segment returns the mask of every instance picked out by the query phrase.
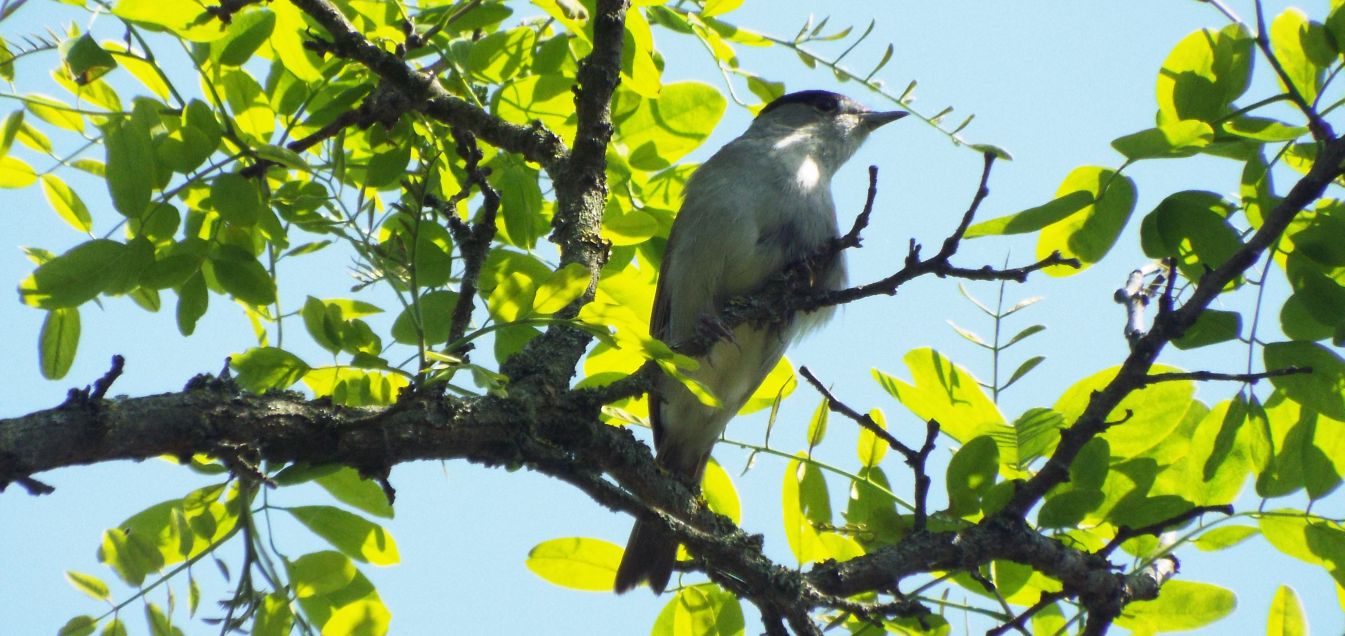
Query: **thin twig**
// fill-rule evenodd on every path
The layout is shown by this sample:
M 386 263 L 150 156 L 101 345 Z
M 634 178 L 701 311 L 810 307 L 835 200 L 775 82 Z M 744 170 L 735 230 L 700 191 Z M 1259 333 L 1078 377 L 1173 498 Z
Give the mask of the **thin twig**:
M 1293 375 L 1313 373 L 1313 368 L 1307 367 L 1292 366 L 1258 373 L 1239 373 L 1233 374 L 1208 371 L 1178 372 L 1159 373 L 1146 375 L 1140 382 L 1140 386 L 1172 381 L 1233 381 L 1254 384 L 1263 379 Z
M 829 410 L 847 417 L 885 442 L 892 448 L 903 455 L 907 461 L 914 461 L 918 455 L 917 451 L 907 446 L 898 440 L 885 429 L 877 424 L 870 415 L 861 413 L 837 399 L 816 377 L 807 366 L 802 366 L 799 373 L 827 400 Z
M 102 400 L 105 396 L 108 390 L 118 377 L 123 373 L 125 358 L 119 354 L 112 357 L 110 370 L 94 383 L 92 392 L 89 396 L 90 400 L 95 401 Z
M 878 166 L 870 165 L 868 170 L 869 174 L 869 184 L 865 203 L 861 212 L 856 218 L 849 232 L 837 240 L 836 245 L 833 249 L 838 252 L 842 249 L 861 246 L 860 234 L 868 225 L 875 201 L 877 192 Z
M 1158 535 L 1172 527 L 1181 525 L 1201 516 L 1206 513 L 1216 512 L 1231 516 L 1234 512 L 1232 505 L 1218 505 L 1216 506 L 1198 506 L 1178 515 L 1138 528 L 1131 528 L 1127 526 L 1119 527 L 1116 534 L 1108 544 L 1098 551 L 1099 555 L 1105 556 L 1109 555 L 1123 543 L 1133 538 L 1148 535 Z
M 1334 138 L 1333 130 L 1320 116 L 1308 102 L 1293 81 L 1271 48 L 1261 0 L 1256 0 L 1255 7 L 1257 26 L 1256 43 L 1263 53 L 1285 87 L 1290 98 L 1308 120 L 1309 128 L 1315 140 L 1320 142 Z
M 1015 630 L 1026 633 L 1025 628 L 1029 619 L 1067 596 L 1064 592 L 1044 592 L 1037 603 L 1016 616 L 1010 621 L 1002 625 L 987 631 L 985 636 L 1001 636 L 1011 630 Z

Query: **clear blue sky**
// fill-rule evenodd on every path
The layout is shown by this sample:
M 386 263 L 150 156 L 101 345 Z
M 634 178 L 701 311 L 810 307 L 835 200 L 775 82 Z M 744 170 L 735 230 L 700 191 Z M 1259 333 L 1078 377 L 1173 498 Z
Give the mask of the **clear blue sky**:
M 948 105 L 977 118 L 963 136 L 1009 149 L 1016 159 L 997 165 L 981 219 L 1009 213 L 1049 200 L 1063 176 L 1078 165 L 1119 166 L 1122 158 L 1108 147 L 1112 138 L 1153 125 L 1155 73 L 1172 46 L 1193 29 L 1226 24 L 1210 5 L 1192 1 L 1098 2 L 1063 0 L 1012 3 L 865 1 L 815 3 L 757 0 L 728 17 L 739 24 L 784 37 L 792 36 L 810 13 L 830 11 L 832 26 L 878 24 L 869 40 L 847 58 L 852 69 L 865 69 L 891 41 L 896 54 L 879 76 L 895 91 L 918 79 L 916 108 L 929 115 Z M 607 512 L 570 488 L 524 471 L 507 473 L 455 462 L 401 465 L 391 475 L 399 494 L 396 519 L 387 524 L 401 549 L 401 566 L 365 569 L 393 613 L 393 633 L 644 634 L 665 601 L 640 590 L 624 596 L 563 590 L 538 579 L 522 565 L 531 546 L 555 537 L 588 536 L 623 543 L 631 520 Z M 161 461 L 76 468 L 39 476 L 58 490 L 38 499 L 15 487 L 0 495 L 0 625 L 13 634 L 52 633 L 73 615 L 103 611 L 63 581 L 67 568 L 114 578 L 93 556 L 103 529 L 150 505 L 208 482 Z M 8 337 L 0 341 L 0 418 L 57 405 L 70 387 L 90 383 L 104 372 L 112 354 L 125 354 L 128 367 L 112 392 L 136 396 L 178 390 L 194 373 L 219 371 L 225 357 L 254 343 L 241 311 L 217 296 L 193 338 L 178 336 L 171 309 L 148 315 L 123 298 L 83 310 L 84 333 L 76 365 L 64 382 L 44 381 L 37 372 L 36 343 L 42 315 L 7 296 L 0 306 Z M 1045 354 L 1047 362 L 1005 396 L 1001 407 L 1012 416 L 1031 406 L 1048 406 L 1073 381 L 1124 358 L 1123 312 L 1110 298 L 1130 270 L 1146 261 L 1136 248 L 1138 217 L 1169 193 L 1186 188 L 1234 192 L 1239 166 L 1223 160 L 1142 163 L 1128 170 L 1140 189 L 1137 215 L 1110 258 L 1083 274 L 1065 280 L 1039 277 L 1006 293 L 1010 301 L 1037 294 L 1047 299 L 1021 315 L 1019 326 L 1041 321 L 1050 328 L 1015 351 L 1015 358 Z M 879 131 L 833 184 L 843 226 L 862 205 L 867 164 L 882 169 L 878 205 L 863 249 L 850 256 L 851 281 L 866 282 L 898 268 L 909 236 L 933 246 L 952 228 L 971 198 L 981 158 L 911 118 Z M 854 407 L 882 407 L 899 435 L 915 436 L 915 421 L 870 381 L 871 367 L 906 377 L 900 358 L 911 349 L 931 345 L 978 374 L 988 375 L 988 358 L 953 334 L 945 320 L 984 332 L 988 326 L 946 279 L 913 282 L 896 296 L 853 304 L 789 355 L 808 365 Z M 1282 581 L 1296 587 L 1317 633 L 1340 633 L 1344 622 L 1327 573 L 1280 556 L 1257 538 L 1251 548 L 1214 556 L 1183 550 L 1183 578 L 1222 584 L 1238 592 L 1239 611 L 1206 634 L 1260 632 L 1272 594 Z M 738 482 L 747 530 L 767 534 L 767 553 L 788 564 L 778 504 L 784 461 L 764 457 Z M 38 191 L 6 192 L 0 220 L 11 245 L 33 245 L 59 252 L 83 240 L 52 215 Z M 874 107 L 890 106 L 862 88 L 840 83 L 826 70 L 808 71 L 787 51 L 743 49 L 744 66 L 773 79 L 787 78 L 788 89 L 825 88 L 844 92 Z M 349 296 L 345 258 L 330 254 L 325 265 L 288 273 L 281 291 L 292 307 L 306 295 Z M 659 31 L 655 34 L 668 62 L 665 80 L 722 81 L 694 41 Z M 801 387 L 782 413 L 771 443 L 786 452 L 799 451 L 816 396 Z M 1031 241 L 984 239 L 968 244 L 957 262 L 972 266 L 1030 259 Z M 32 2 L 0 27 L 9 42 L 72 17 L 50 3 Z M 1245 349 L 1229 348 L 1198 356 L 1166 354 L 1163 361 L 1185 367 L 1240 371 Z M 823 455 L 852 464 L 855 433 L 835 419 Z M 699 158 L 743 131 L 751 115 L 732 106 Z M 13 286 L 31 270 L 21 252 L 0 250 L 0 281 Z M 212 566 L 196 569 L 207 591 L 202 613 L 216 615 L 211 602 L 225 593 Z M 731 438 L 760 442 L 764 418 L 742 417 L 728 429 Z M 281 549 L 292 555 L 319 548 L 293 527 L 280 533 Z M 715 456 L 735 475 L 743 469 L 744 455 L 721 445 Z M 1197 396 L 1209 404 L 1228 397 L 1232 387 L 1202 386 Z M 311 503 L 320 492 L 279 493 L 285 503 Z M 96 232 L 110 228 L 106 202 L 95 212 Z M 909 491 L 909 475 L 890 467 L 898 492 Z M 1326 15 L 1326 1 L 1301 5 L 1316 19 Z M 994 285 L 969 285 L 981 299 L 993 300 Z M 214 633 L 199 622 L 183 622 L 189 634 Z M 1242 16 L 1252 16 L 1250 1 L 1229 2 Z M 1319 509 L 1340 509 L 1336 495 Z M 179 605 L 185 606 L 185 587 L 178 585 Z M 749 614 L 748 633 L 761 627 Z M 313 347 L 298 351 L 321 360 Z M 936 455 L 948 457 L 947 439 Z M 524 3 L 518 14 L 537 13 Z

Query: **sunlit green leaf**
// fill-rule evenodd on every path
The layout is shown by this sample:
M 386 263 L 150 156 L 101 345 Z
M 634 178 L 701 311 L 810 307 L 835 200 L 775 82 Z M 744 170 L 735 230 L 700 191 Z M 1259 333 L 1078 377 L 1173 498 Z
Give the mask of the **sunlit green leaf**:
M 913 385 L 876 370 L 872 374 L 883 388 L 922 420 L 934 419 L 940 424 L 942 432 L 963 443 L 1007 425 L 999 410 L 984 393 L 972 375 L 931 348 L 911 350 L 903 359 L 912 373 Z
M 67 374 L 73 363 L 79 342 L 81 329 L 80 316 L 78 308 L 71 307 L 54 309 L 49 312 L 43 323 L 40 335 L 39 360 L 42 376 L 51 380 L 61 379 Z
M 92 228 L 92 220 L 89 210 L 80 197 L 62 180 L 54 174 L 44 174 L 41 178 L 42 189 L 47 200 L 57 214 L 70 225 L 81 232 L 89 232 Z
M 1303 342 L 1268 343 L 1263 350 L 1266 368 L 1271 370 L 1293 367 L 1304 367 L 1312 369 L 1311 373 L 1302 373 L 1271 378 L 1271 383 L 1291 399 L 1336 420 L 1345 420 L 1345 362 L 1334 352 L 1318 344 Z
M 745 631 L 744 617 L 737 597 L 711 583 L 681 588 L 660 613 L 654 624 L 652 633 L 679 636 L 741 636 Z
M 127 255 L 126 245 L 118 242 L 102 239 L 95 239 L 81 244 L 37 268 L 34 273 L 20 283 L 19 294 L 24 303 L 38 308 L 49 309 L 78 306 L 92 299 L 112 285 L 123 272 L 119 269 L 123 260 Z
M 1214 139 L 1214 132 L 1210 125 L 1202 121 L 1194 120 L 1182 120 L 1114 139 L 1111 146 L 1131 161 L 1156 158 L 1175 158 L 1192 156 Z
M 400 559 L 397 547 L 391 535 L 382 527 L 358 515 L 330 506 L 299 506 L 284 509 L 307 527 L 346 555 L 356 560 L 377 565 L 391 565 L 397 563 Z
M 1213 123 L 1227 110 L 1228 106 L 1246 90 L 1250 81 L 1253 53 L 1253 39 L 1242 24 L 1232 24 L 1219 31 L 1206 29 L 1190 34 L 1175 47 L 1164 62 L 1158 76 L 1156 91 L 1159 108 L 1159 124 L 1194 119 Z
M 66 577 L 68 582 L 77 589 L 96 600 L 103 601 L 110 599 L 110 592 L 108 586 L 102 580 L 95 576 L 75 571 L 66 571 Z
M 578 537 L 547 540 L 537 545 L 529 552 L 526 563 L 529 570 L 551 583 L 572 589 L 591 591 L 611 591 L 617 567 L 622 557 L 622 548 L 604 540 Z
M 1156 600 L 1131 603 L 1124 608 L 1115 624 L 1130 629 L 1152 632 L 1196 629 L 1215 622 L 1230 614 L 1236 608 L 1236 597 L 1231 591 L 1211 584 L 1175 579 L 1164 584 Z
M 1293 588 L 1282 584 L 1278 589 L 1269 609 L 1266 632 L 1267 636 L 1306 636 L 1308 631 L 1301 604 Z
M 239 354 L 234 354 L 230 359 L 231 367 L 238 373 L 236 380 L 244 389 L 256 393 L 287 388 L 300 380 L 310 367 L 295 355 L 285 350 L 273 347 L 258 347 Z

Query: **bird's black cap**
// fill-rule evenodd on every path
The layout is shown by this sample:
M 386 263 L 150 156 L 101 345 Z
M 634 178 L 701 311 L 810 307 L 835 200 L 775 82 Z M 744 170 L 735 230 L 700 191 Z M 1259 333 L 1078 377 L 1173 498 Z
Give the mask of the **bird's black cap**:
M 812 106 L 823 111 L 836 111 L 847 105 L 854 104 L 851 100 L 843 95 L 825 90 L 805 90 L 784 95 L 772 101 L 756 115 L 759 117 L 783 105 L 796 103 Z

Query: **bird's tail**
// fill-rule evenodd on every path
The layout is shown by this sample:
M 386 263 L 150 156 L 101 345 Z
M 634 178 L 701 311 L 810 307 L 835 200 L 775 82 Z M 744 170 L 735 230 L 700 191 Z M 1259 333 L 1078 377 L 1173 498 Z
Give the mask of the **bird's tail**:
M 637 520 L 632 530 L 616 575 L 614 588 L 617 593 L 623 593 L 632 589 L 646 580 L 655 594 L 661 594 L 666 588 L 670 578 L 679 543 L 673 535 L 654 519 L 641 518 Z

